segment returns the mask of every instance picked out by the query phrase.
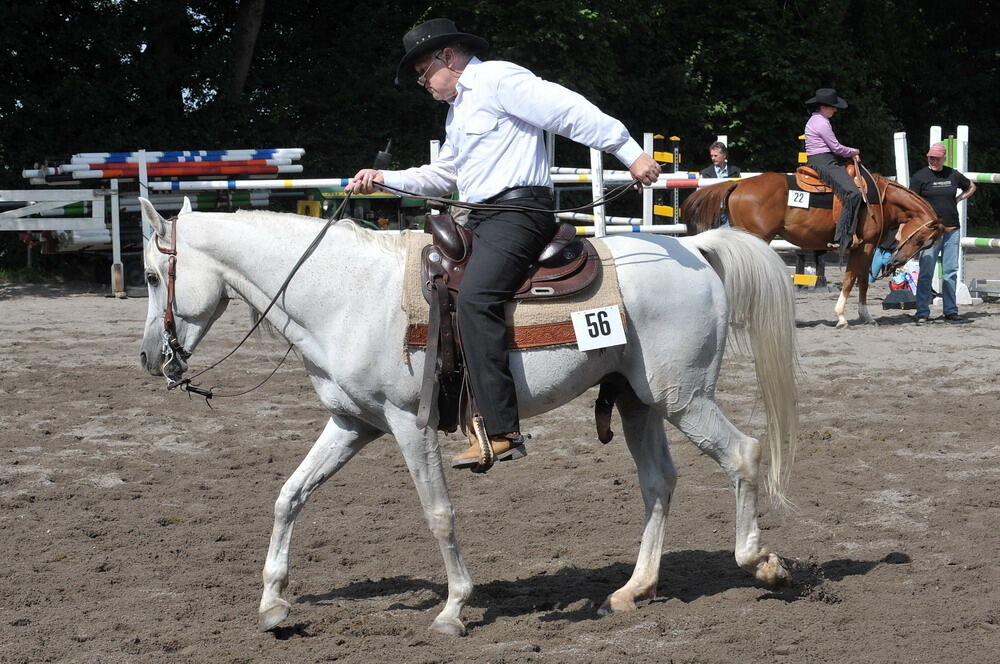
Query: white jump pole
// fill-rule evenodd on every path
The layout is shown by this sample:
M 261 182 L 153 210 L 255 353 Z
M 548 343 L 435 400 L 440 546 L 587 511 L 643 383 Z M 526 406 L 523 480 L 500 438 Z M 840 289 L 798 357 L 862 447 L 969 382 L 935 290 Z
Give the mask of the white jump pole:
M 642 192 L 642 226 L 653 226 L 653 189 L 644 185 Z M 646 154 L 652 155 L 654 150 L 653 143 L 654 141 L 652 132 L 647 132 L 643 134 L 643 149 Z
M 967 221 L 968 215 L 967 210 L 968 202 L 964 200 L 957 204 L 960 224 L 960 237 L 956 294 L 956 300 L 959 305 L 969 305 L 974 304 L 971 294 L 965 281 L 966 264 L 966 253 L 962 246 L 961 240 L 968 236 Z M 954 157 L 954 168 L 964 175 L 968 170 L 968 155 L 969 127 L 965 125 L 958 125 L 956 133 L 956 153 Z
M 138 161 L 138 174 L 139 196 L 149 200 L 149 185 L 147 163 L 147 157 L 145 149 L 140 149 L 136 154 Z M 142 245 L 143 249 L 143 262 L 145 267 L 146 248 L 147 242 L 151 240 L 153 235 L 153 230 L 150 224 L 142 216 L 142 233 L 143 241 Z
M 604 173 L 602 161 L 602 151 L 590 148 L 591 172 L 592 196 L 595 201 L 604 197 Z M 606 211 L 603 205 L 594 208 L 594 224 L 596 237 L 602 237 L 606 235 Z
M 116 177 L 110 180 L 111 218 L 112 259 L 111 273 L 111 288 L 113 296 L 119 298 L 126 297 L 123 265 L 121 253 L 120 218 L 119 181 Z
M 909 187 L 909 180 L 910 176 L 906 132 L 895 132 L 893 137 L 896 172 L 896 182 L 905 187 Z
M 931 145 L 942 140 L 942 128 L 939 126 L 931 126 L 929 133 L 929 145 Z
M 441 141 L 437 139 L 430 140 L 430 163 L 434 163 L 439 157 L 441 145 Z M 439 210 L 431 207 L 429 214 L 434 215 L 440 214 Z

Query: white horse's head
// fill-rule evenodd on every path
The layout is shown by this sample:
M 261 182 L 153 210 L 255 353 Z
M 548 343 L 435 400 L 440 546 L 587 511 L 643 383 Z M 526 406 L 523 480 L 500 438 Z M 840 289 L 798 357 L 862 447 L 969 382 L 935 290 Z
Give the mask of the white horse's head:
M 154 232 L 145 249 L 145 276 L 149 294 L 147 318 L 139 356 L 140 364 L 153 375 L 163 375 L 172 381 L 179 380 L 187 369 L 186 361 L 212 324 L 224 311 L 228 303 L 225 284 L 214 262 L 178 232 L 182 219 L 193 211 L 187 197 L 176 219 L 169 221 L 160 216 L 150 201 L 140 198 L 143 220 L 151 226 Z M 185 228 L 196 234 L 197 230 L 186 223 Z

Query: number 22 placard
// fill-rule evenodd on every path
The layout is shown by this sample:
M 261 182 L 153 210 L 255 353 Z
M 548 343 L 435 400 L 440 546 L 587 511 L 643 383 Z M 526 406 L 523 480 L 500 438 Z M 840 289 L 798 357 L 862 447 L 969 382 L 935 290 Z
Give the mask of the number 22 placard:
M 572 320 L 579 350 L 585 351 L 612 346 L 626 344 L 626 339 L 620 311 L 617 305 L 599 308 L 570 313 Z

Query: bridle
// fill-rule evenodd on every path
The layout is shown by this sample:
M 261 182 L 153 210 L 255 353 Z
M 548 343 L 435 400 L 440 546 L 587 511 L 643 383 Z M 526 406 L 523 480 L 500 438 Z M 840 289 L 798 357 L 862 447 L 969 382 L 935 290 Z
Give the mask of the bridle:
M 163 344 L 162 351 L 164 358 L 164 367 L 171 362 L 176 355 L 185 361 L 192 354 L 184 348 L 177 338 L 174 312 L 175 296 L 178 227 L 176 223 L 177 216 L 165 220 L 172 225 L 172 229 L 169 247 L 163 247 L 160 243 L 160 236 L 156 235 L 155 241 L 157 250 L 168 257 L 166 286 L 168 291 L 163 316 Z
M 938 222 L 936 218 L 932 218 L 931 220 L 923 224 L 908 234 L 905 238 L 900 241 L 899 246 L 902 246 L 908 243 L 911 238 L 922 231 L 931 227 Z M 893 182 L 889 182 L 885 192 L 888 192 L 888 186 L 894 186 L 909 192 L 906 188 L 899 184 Z

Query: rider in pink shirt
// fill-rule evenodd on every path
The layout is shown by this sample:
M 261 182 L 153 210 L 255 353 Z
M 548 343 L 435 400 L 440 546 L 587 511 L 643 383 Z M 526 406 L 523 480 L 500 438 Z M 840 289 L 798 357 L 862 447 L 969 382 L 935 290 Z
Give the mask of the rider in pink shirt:
M 830 246 L 839 248 L 842 256 L 850 244 L 849 240 L 854 233 L 862 200 L 861 193 L 842 165 L 842 160 L 851 158 L 860 153 L 858 149 L 845 146 L 838 141 L 829 120 L 837 111 L 848 107 L 847 101 L 837 96 L 835 89 L 818 89 L 813 97 L 805 102 L 810 112 L 810 116 L 805 126 L 805 147 L 808 165 L 816 170 L 823 181 L 830 185 L 844 205 L 837 223 L 834 241 Z

